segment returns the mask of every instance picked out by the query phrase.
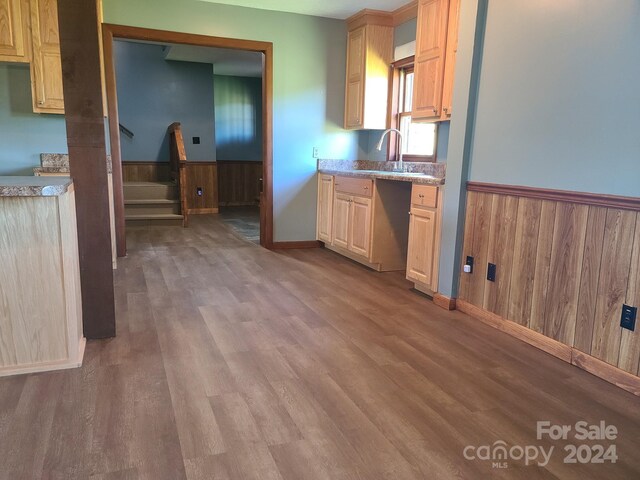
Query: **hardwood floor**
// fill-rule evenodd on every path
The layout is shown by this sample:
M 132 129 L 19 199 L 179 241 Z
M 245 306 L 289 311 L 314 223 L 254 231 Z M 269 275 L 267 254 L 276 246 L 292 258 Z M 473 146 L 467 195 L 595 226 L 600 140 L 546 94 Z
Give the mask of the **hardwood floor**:
M 460 313 L 444 311 L 419 294 L 397 273 L 374 273 L 325 249 L 270 252 L 240 238 L 215 216 L 192 216 L 191 227 L 139 227 L 128 229 L 129 255 L 116 271 L 117 338 L 89 342 L 82 369 L 0 379 L 0 479 L 284 479 L 446 479 L 450 478 L 553 479 L 640 478 L 640 399 Z M 537 420 L 569 425 L 581 420 L 614 424 L 620 433 L 615 441 L 586 442 L 617 445 L 618 463 L 599 465 L 563 464 L 565 443 L 536 439 Z M 546 469 L 511 460 L 507 469 L 492 468 L 491 462 L 463 458 L 464 446 L 493 445 L 499 439 L 510 445 L 557 447 Z

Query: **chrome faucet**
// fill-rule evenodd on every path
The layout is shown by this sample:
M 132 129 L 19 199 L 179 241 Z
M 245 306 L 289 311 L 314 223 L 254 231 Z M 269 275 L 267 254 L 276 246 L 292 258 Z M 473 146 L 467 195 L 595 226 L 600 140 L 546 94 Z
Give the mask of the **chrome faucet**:
M 391 128 L 384 131 L 378 143 L 377 148 L 378 152 L 382 150 L 383 141 L 386 135 L 391 132 L 396 132 L 400 139 L 400 147 L 398 153 L 397 167 L 392 171 L 399 172 L 404 172 L 403 157 L 402 148 L 403 150 L 403 143 L 402 132 L 397 129 Z

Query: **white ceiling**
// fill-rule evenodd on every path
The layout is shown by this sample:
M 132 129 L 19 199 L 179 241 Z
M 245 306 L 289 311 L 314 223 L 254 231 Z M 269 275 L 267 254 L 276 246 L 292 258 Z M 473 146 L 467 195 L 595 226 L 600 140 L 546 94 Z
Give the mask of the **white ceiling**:
M 345 19 L 365 8 L 388 11 L 392 11 L 408 3 L 410 0 L 199 0 L 202 1 L 260 9 L 286 12 L 339 19 Z
M 227 75 L 253 77 L 262 77 L 262 53 L 209 47 L 202 47 L 186 45 L 168 45 L 165 60 L 182 61 L 213 64 L 214 73 L 220 75 Z

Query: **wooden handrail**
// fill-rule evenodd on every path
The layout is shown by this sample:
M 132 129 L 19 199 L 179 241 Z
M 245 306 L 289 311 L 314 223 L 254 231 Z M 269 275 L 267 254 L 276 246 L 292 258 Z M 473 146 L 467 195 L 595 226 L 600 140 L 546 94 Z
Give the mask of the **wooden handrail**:
M 188 214 L 186 188 L 186 170 L 187 162 L 181 125 L 178 121 L 168 126 L 168 130 L 170 137 L 170 166 L 172 179 L 176 181 L 181 205 L 181 212 L 183 216 L 183 227 L 188 227 Z

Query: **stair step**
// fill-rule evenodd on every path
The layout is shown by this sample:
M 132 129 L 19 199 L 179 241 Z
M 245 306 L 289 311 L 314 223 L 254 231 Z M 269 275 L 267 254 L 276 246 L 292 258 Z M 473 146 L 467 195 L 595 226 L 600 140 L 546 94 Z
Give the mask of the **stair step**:
M 125 201 L 138 200 L 176 200 L 178 195 L 177 186 L 175 182 L 125 182 L 123 186 Z
M 138 226 L 142 225 L 147 226 L 172 226 L 170 225 L 182 226 L 184 216 L 180 214 L 168 214 L 164 213 L 162 214 L 126 214 L 125 217 L 126 224 L 130 226 Z
M 166 199 L 134 199 L 134 200 L 125 200 L 125 215 L 160 214 L 180 214 L 181 212 L 180 200 Z

